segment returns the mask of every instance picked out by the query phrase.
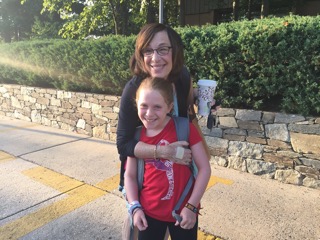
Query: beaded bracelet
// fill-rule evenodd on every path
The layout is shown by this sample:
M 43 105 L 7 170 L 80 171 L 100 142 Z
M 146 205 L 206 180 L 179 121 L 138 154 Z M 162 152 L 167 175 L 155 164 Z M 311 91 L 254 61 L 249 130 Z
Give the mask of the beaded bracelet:
M 157 145 L 155 145 L 154 150 L 154 158 L 156 161 L 157 157 Z

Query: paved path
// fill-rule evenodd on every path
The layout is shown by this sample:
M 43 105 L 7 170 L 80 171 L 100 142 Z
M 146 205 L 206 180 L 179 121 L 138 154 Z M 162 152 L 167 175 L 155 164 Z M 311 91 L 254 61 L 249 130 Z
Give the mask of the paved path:
M 60 130 L 6 117 L 0 115 L 0 239 L 38 239 L 55 240 L 75 239 L 79 240 L 98 239 L 110 239 L 121 240 L 122 221 L 126 215 L 125 203 L 117 189 L 119 176 L 119 162 L 115 144 L 110 142 L 75 133 Z M 240 240 L 257 239 L 261 240 L 280 239 L 297 239 L 320 240 L 320 191 L 303 187 L 282 184 L 274 180 L 266 179 L 237 171 L 216 166 L 212 166 L 212 175 L 209 185 L 202 202 L 203 207 L 199 227 L 199 240 L 211 240 L 216 238 Z

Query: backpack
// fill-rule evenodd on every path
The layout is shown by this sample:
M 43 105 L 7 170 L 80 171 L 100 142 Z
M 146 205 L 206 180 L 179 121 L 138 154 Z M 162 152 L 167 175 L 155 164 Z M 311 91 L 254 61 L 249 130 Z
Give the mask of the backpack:
M 193 183 L 194 180 L 198 172 L 197 166 L 196 165 L 193 159 L 192 158 L 192 162 L 189 166 L 192 173 L 178 202 L 172 212 L 172 216 L 181 223 L 182 217 L 175 212 L 180 208 L 180 207 L 185 198 L 189 192 Z M 190 133 L 189 124 L 189 119 L 184 117 L 182 117 L 172 116 L 175 126 L 178 141 L 189 141 L 189 131 Z M 143 159 L 137 159 L 137 174 L 138 188 L 139 192 L 142 189 L 144 172 L 144 164 L 145 164 Z M 135 139 L 139 141 L 141 132 L 142 126 L 138 126 L 136 130 L 135 135 Z

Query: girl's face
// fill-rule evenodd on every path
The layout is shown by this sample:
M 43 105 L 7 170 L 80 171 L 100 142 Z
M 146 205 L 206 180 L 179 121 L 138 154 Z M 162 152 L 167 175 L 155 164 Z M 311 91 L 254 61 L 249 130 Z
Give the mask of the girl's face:
M 138 115 L 144 126 L 148 129 L 157 130 L 161 130 L 165 127 L 167 114 L 172 110 L 173 104 L 168 105 L 163 97 L 159 91 L 150 89 L 141 89 L 137 102 Z
M 150 56 L 144 56 L 144 60 L 145 68 L 149 73 L 152 77 L 158 77 L 166 79 L 169 75 L 172 69 L 172 53 L 171 44 L 168 35 L 166 31 L 162 31 L 157 33 L 156 33 L 147 48 L 148 49 L 150 50 L 154 50 L 153 54 Z M 170 47 L 170 49 L 168 53 L 164 55 L 160 56 L 156 50 L 155 52 L 155 49 L 161 49 L 161 47 Z

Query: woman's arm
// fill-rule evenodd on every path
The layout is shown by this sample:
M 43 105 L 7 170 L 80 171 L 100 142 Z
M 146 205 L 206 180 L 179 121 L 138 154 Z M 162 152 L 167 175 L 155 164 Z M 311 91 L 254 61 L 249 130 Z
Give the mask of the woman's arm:
M 138 141 L 134 139 L 135 130 L 137 126 L 142 125 L 138 117 L 137 110 L 134 100 L 139 81 L 136 77 L 132 78 L 126 85 L 124 89 L 121 97 L 119 114 L 118 114 L 117 137 L 116 141 L 118 152 L 120 155 L 120 159 L 124 162 L 127 158 L 127 156 L 134 156 L 134 149 Z
M 208 158 L 210 158 L 210 153 L 209 148 L 204 138 L 204 136 L 202 132 L 198 123 L 198 120 L 195 112 L 194 103 L 194 94 L 193 83 L 191 79 L 189 94 L 188 97 L 189 110 L 188 111 L 189 118 L 192 122 L 193 124 L 196 128 L 202 139 L 203 144 L 205 148 L 206 153 Z
M 179 164 L 186 165 L 190 163 L 192 159 L 191 152 L 191 150 L 185 147 L 188 147 L 189 143 L 185 141 L 179 141 L 163 146 L 150 145 L 140 141 L 137 144 L 134 151 L 134 155 L 139 158 L 158 158 L 167 159 L 171 161 Z M 182 159 L 176 157 L 177 149 L 179 147 L 184 147 L 184 155 L 183 155 Z

